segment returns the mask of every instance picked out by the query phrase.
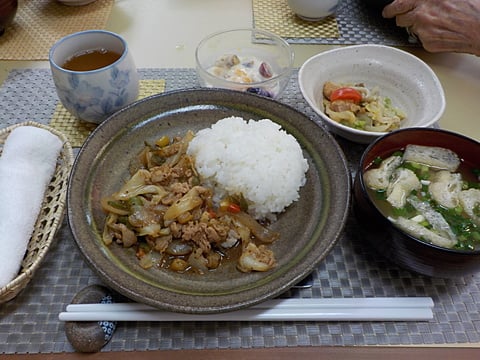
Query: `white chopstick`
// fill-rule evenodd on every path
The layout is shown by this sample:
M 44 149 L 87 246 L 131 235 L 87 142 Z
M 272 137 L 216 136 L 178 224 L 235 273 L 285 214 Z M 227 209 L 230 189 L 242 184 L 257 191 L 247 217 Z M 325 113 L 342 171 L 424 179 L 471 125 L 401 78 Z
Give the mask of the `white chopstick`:
M 433 318 L 433 300 L 428 297 L 402 297 L 398 298 L 346 298 L 336 299 L 332 298 L 324 299 L 277 299 L 266 301 L 248 308 L 230 312 L 209 314 L 191 314 L 163 311 L 147 305 L 136 303 L 90 304 L 71 304 L 67 306 L 66 311 L 59 314 L 59 320 L 64 321 L 418 321 L 429 320 Z

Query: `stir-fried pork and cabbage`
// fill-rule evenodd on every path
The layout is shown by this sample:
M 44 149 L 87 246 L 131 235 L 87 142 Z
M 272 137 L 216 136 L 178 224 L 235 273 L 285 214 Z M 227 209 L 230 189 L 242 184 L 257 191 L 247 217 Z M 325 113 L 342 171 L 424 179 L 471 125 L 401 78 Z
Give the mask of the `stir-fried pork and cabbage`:
M 461 161 L 456 153 L 444 148 L 413 145 L 408 145 L 404 150 L 397 152 L 385 159 L 378 159 L 377 165 L 367 170 L 364 174 L 364 180 L 367 187 L 373 192 L 372 197 L 378 206 L 396 226 L 408 233 L 422 240 L 442 247 L 466 250 L 472 250 L 480 248 L 480 169 L 469 169 Z
M 140 264 L 143 268 L 159 267 L 179 272 L 192 272 L 201 274 L 219 267 L 226 260 L 237 261 L 237 267 L 241 272 L 266 271 L 274 267 L 276 262 L 273 252 L 265 245 L 276 240 L 280 235 L 268 229 L 248 214 L 247 203 L 240 193 L 223 199 L 219 204 L 214 203 L 212 190 L 202 185 L 194 165 L 194 159 L 186 154 L 187 147 L 194 134 L 189 132 L 182 138 L 176 138 L 172 141 L 167 137 L 161 137 L 152 144 L 147 144 L 139 155 L 130 179 L 115 193 L 102 199 L 102 208 L 107 214 L 103 234 L 103 242 L 108 245 L 116 243 L 126 248 L 134 248 Z
M 399 128 L 402 122 L 406 117 L 405 113 L 392 105 L 391 99 L 380 96 L 378 88 L 370 90 L 363 84 L 339 84 L 329 81 L 324 84 L 323 91 L 323 104 L 325 109 L 325 113 L 333 120 L 345 125 L 356 129 L 377 132 L 389 132 Z

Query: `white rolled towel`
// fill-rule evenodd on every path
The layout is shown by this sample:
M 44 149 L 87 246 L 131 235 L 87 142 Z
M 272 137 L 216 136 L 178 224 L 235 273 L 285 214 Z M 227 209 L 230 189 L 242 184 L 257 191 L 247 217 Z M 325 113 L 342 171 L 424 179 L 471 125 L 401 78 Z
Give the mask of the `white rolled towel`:
M 46 189 L 52 178 L 56 167 L 58 157 L 63 144 L 60 138 L 48 131 L 34 126 L 21 126 L 12 130 L 5 142 L 0 160 L 0 287 L 5 286 L 17 276 L 42 205 Z

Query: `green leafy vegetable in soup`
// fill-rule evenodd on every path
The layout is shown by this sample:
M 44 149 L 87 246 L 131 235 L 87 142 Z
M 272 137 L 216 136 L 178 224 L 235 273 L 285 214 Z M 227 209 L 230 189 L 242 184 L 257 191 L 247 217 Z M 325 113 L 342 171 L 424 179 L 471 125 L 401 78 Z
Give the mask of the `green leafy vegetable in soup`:
M 457 154 L 445 148 L 414 145 L 409 145 L 404 149 L 384 159 L 375 159 L 371 166 L 364 174 L 364 180 L 374 201 L 379 209 L 398 227 L 408 233 L 422 240 L 442 247 L 466 250 L 474 250 L 480 248 L 480 174 L 478 169 L 474 169 L 461 162 Z

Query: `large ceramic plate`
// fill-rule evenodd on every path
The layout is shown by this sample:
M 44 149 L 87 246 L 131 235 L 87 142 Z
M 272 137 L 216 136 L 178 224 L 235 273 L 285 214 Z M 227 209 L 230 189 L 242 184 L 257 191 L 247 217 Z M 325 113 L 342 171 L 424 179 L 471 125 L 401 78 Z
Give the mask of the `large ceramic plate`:
M 133 300 L 171 311 L 194 313 L 208 313 L 240 309 L 279 295 L 309 274 L 334 246 L 344 226 L 350 202 L 350 178 L 343 153 L 330 135 L 301 113 L 279 102 L 251 94 L 227 90 L 199 89 L 165 93 L 141 100 L 111 116 L 94 131 L 81 149 L 74 164 L 67 196 L 68 216 L 69 224 L 79 248 L 91 266 L 105 282 L 115 290 Z M 102 243 L 101 236 L 105 216 L 100 207 L 100 198 L 118 190 L 123 181 L 129 177 L 128 169 L 130 161 L 144 145 L 144 140 L 153 140 L 162 135 L 184 135 L 188 129 L 196 131 L 209 126 L 219 120 L 233 115 L 249 119 L 268 118 L 278 123 L 298 140 L 310 165 L 306 184 L 301 190 L 299 201 L 287 209 L 271 227 L 282 235 L 271 247 L 276 255 L 278 266 L 269 272 L 241 273 L 229 266 L 204 275 L 180 274 L 165 270 L 155 269 L 145 270 L 140 267 L 134 253 L 113 244 L 108 247 Z

